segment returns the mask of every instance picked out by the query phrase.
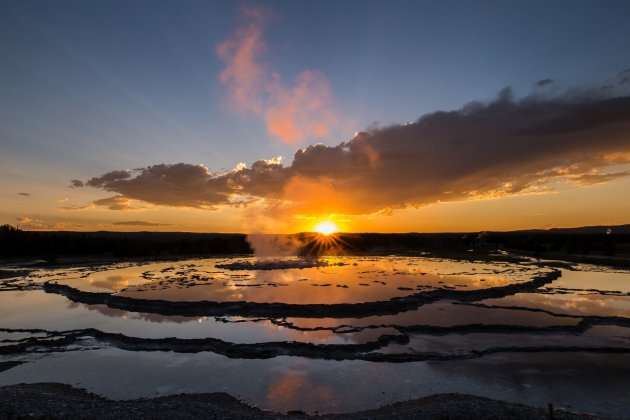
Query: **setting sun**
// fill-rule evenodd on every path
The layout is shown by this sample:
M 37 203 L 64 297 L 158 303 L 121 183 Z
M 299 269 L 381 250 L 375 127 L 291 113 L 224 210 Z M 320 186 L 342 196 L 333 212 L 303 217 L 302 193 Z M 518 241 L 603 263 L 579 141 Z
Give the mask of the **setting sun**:
M 338 227 L 332 222 L 327 220 L 325 221 L 319 222 L 314 228 L 314 232 L 320 233 L 324 235 L 330 235 L 330 234 L 338 232 Z

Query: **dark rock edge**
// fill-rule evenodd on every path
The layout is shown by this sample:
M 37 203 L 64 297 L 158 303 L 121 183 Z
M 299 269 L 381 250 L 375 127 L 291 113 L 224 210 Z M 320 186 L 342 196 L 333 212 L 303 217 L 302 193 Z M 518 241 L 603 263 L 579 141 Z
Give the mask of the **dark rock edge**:
M 341 318 L 350 316 L 359 318 L 368 316 L 393 314 L 416 309 L 421 305 L 441 300 L 449 299 L 465 302 L 502 297 L 525 291 L 535 290 L 561 277 L 561 272 L 557 270 L 533 276 L 532 280 L 501 286 L 475 290 L 461 290 L 439 289 L 428 292 L 421 292 L 402 297 L 395 297 L 385 301 L 378 301 L 359 303 L 315 304 L 260 303 L 243 301 L 231 302 L 201 301 L 193 302 L 182 302 L 133 298 L 107 293 L 82 291 L 67 285 L 60 284 L 50 281 L 43 284 L 42 288 L 45 292 L 62 295 L 74 302 L 88 304 L 102 304 L 114 309 L 119 309 L 131 312 L 156 313 L 161 315 L 202 316 L 230 315 L 234 316 L 289 317 L 305 317 L 319 318 L 332 317 Z
M 68 385 L 57 383 L 37 383 L 12 385 L 0 387 L 0 418 L 13 419 L 74 419 L 79 418 L 102 419 L 119 419 L 123 418 L 146 419 L 183 419 L 187 418 L 208 419 L 270 419 L 274 418 L 299 419 L 307 418 L 338 419 L 467 419 L 475 418 L 494 419 L 606 419 L 598 416 L 574 413 L 555 408 L 551 403 L 547 408 L 534 407 L 466 394 L 438 394 L 391 404 L 374 409 L 347 414 L 311 415 L 300 412 L 279 413 L 267 411 L 252 407 L 225 393 L 186 394 L 135 400 L 113 401 Z

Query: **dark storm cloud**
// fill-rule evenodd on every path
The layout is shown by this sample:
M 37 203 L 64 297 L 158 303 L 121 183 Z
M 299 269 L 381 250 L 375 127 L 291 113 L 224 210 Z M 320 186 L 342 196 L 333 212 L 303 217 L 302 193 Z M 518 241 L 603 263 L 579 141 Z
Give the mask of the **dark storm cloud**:
M 550 84 L 554 82 L 554 79 L 548 78 L 544 79 L 542 79 L 535 82 L 535 86 L 539 87 L 543 87 Z
M 70 188 L 76 188 L 83 187 L 84 185 L 83 181 L 75 179 L 71 180 Z
M 545 191 L 549 181 L 561 179 L 581 185 L 590 185 L 629 175 L 626 171 L 606 172 L 613 165 L 630 163 L 630 96 L 607 98 L 580 95 L 551 99 L 530 97 L 514 102 L 510 89 L 503 89 L 495 101 L 487 104 L 472 103 L 457 111 L 429 113 L 410 124 L 384 127 L 357 134 L 353 139 L 335 146 L 313 145 L 297 151 L 290 167 L 275 161 L 257 161 L 250 168 L 240 167 L 228 173 L 213 174 L 204 166 L 181 163 L 173 165 L 161 164 L 134 171 L 113 171 L 85 183 L 120 195 L 107 199 L 110 206 L 125 205 L 132 199 L 159 205 L 202 207 L 241 204 L 264 198 L 279 211 L 283 209 L 299 213 L 333 212 L 351 214 L 360 214 L 437 202 Z

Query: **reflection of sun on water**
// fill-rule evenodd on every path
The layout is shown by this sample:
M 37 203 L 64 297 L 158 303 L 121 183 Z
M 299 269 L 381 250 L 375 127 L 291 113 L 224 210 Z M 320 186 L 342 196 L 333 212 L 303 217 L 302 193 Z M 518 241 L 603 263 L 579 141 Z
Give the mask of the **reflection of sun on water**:
M 334 233 L 338 232 L 338 227 L 332 222 L 327 220 L 325 221 L 319 222 L 316 226 L 315 224 L 314 231 L 316 232 L 327 236 Z

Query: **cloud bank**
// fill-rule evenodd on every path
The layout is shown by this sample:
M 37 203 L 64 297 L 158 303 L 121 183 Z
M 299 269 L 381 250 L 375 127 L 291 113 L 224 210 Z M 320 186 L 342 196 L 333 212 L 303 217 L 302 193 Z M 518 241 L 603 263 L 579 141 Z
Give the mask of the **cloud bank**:
M 288 144 L 297 144 L 308 138 L 320 138 L 328 136 L 332 128 L 339 123 L 338 113 L 334 108 L 332 90 L 328 79 L 318 70 L 305 70 L 298 74 L 293 86 L 287 86 L 279 73 L 262 61 L 266 48 L 264 37 L 264 29 L 269 20 L 269 11 L 263 7 L 242 7 L 241 12 L 241 24 L 231 36 L 216 46 L 216 53 L 226 66 L 218 78 L 226 89 L 231 107 L 237 112 L 254 114 L 264 117 L 269 134 Z
M 241 165 L 229 172 L 216 174 L 204 166 L 183 163 L 155 165 L 131 171 L 113 171 L 87 181 L 85 185 L 116 193 L 115 197 L 98 201 L 94 204 L 126 207 L 131 199 L 158 205 L 209 208 L 263 204 L 270 213 L 278 215 L 365 214 L 438 202 L 506 196 L 517 194 L 547 192 L 552 182 L 561 181 L 583 186 L 596 184 L 629 175 L 626 164 L 630 163 L 630 95 L 609 98 L 578 96 L 547 99 L 532 96 L 515 102 L 505 89 L 495 101 L 486 104 L 472 103 L 457 111 L 429 113 L 410 124 L 390 126 L 356 134 L 354 138 L 337 146 L 313 145 L 297 151 L 291 164 L 285 167 L 279 160 L 258 160 L 249 167 Z

